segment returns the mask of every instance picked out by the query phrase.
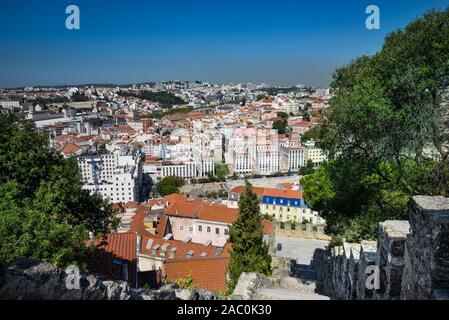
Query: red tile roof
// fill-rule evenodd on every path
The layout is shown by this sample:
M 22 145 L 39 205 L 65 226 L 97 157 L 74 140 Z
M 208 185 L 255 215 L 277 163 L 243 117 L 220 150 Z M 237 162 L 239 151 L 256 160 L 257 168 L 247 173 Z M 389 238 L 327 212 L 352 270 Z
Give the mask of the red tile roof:
M 166 201 L 170 204 L 177 202 L 183 202 L 187 200 L 186 196 L 182 194 L 178 194 L 174 193 L 176 194 L 171 194 L 164 197 Z
M 234 222 L 237 218 L 238 213 L 238 209 L 230 208 L 224 205 L 209 203 L 200 198 L 197 198 L 193 200 L 188 200 L 184 197 L 182 198 L 178 196 L 177 199 L 179 200 L 172 200 L 171 203 L 164 213 L 169 216 L 175 216 L 182 217 L 205 220 L 206 221 L 212 221 L 219 222 L 230 223 Z
M 258 196 L 262 196 L 264 194 L 265 188 L 257 187 L 252 187 L 252 191 L 255 192 Z M 243 193 L 245 189 L 245 186 L 237 186 L 232 189 L 231 192 L 238 193 Z
M 262 195 L 267 196 L 285 198 L 296 199 L 300 199 L 302 198 L 302 194 L 300 191 L 290 190 L 286 190 L 270 188 L 266 188 L 264 194 Z
M 271 221 L 267 220 L 262 220 L 263 229 L 263 233 L 267 235 L 272 235 L 273 233 L 273 225 Z
M 201 204 L 195 201 L 187 202 L 188 201 L 184 202 L 175 202 L 170 205 L 166 210 L 166 214 L 170 216 L 179 216 L 183 217 L 196 218 L 201 207 Z
M 235 208 L 228 208 L 227 206 L 214 204 L 204 204 L 200 210 L 198 215 L 198 219 L 202 220 L 219 222 L 232 223 L 236 221 L 238 216 L 239 210 Z
M 224 246 L 223 248 L 210 245 L 206 246 L 202 244 L 192 243 L 191 242 L 187 243 L 181 241 L 175 240 L 165 240 L 162 238 L 150 234 L 142 236 L 142 243 L 141 252 L 148 255 L 151 255 L 153 246 L 167 244 L 166 253 L 165 257 L 167 258 L 167 261 L 182 261 L 194 259 L 203 259 L 221 257 L 229 257 L 229 246 Z M 173 258 L 169 258 L 169 253 L 172 248 L 176 248 Z M 187 258 L 187 253 L 193 249 L 193 253 L 191 258 Z M 158 257 L 162 249 L 160 247 L 156 253 Z M 201 255 L 203 252 L 207 254 L 203 258 Z M 151 245 L 149 249 L 148 247 L 149 241 Z
M 175 281 L 186 278 L 190 274 L 191 274 L 193 285 L 196 287 L 216 292 L 221 291 L 225 291 L 227 287 L 226 282 L 226 275 L 229 262 L 229 258 L 214 258 L 212 259 L 201 259 L 178 262 L 167 262 L 165 265 L 166 280 L 171 281 Z
M 289 182 L 286 182 L 282 183 L 282 188 L 287 190 L 291 190 L 293 186 L 293 184 Z
M 97 276 L 115 280 L 124 280 L 123 273 L 123 267 L 112 262 L 114 261 L 120 260 L 128 263 L 128 282 L 133 286 L 135 286 L 136 274 L 136 233 L 114 233 L 106 235 L 103 239 L 98 239 L 94 241 L 95 250 L 90 254 L 88 263 L 90 272 Z M 89 245 L 89 241 L 87 241 L 87 245 Z
M 140 205 L 136 210 L 134 216 L 133 214 L 131 226 L 129 232 L 136 233 L 140 235 L 145 235 L 150 234 L 146 229 L 144 223 L 144 219 L 150 216 L 144 212 L 150 210 L 150 206 Z
M 81 149 L 78 145 L 70 143 L 68 143 L 64 145 L 62 149 L 62 152 L 67 155 L 72 154 L 80 150 Z

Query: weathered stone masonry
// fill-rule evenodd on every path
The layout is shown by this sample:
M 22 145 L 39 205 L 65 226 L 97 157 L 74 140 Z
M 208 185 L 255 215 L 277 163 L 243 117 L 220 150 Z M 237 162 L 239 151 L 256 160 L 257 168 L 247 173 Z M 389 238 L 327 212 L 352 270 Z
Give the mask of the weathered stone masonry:
M 359 244 L 346 243 L 342 246 L 329 249 L 317 249 L 314 254 L 313 263 L 318 275 L 317 291 L 323 294 L 331 296 L 336 299 L 379 300 L 387 300 L 404 299 L 408 300 L 435 299 L 449 299 L 449 199 L 440 197 L 416 196 L 412 199 L 412 203 L 409 221 L 386 221 L 379 224 L 378 239 L 377 243 L 372 241 L 363 241 Z M 367 279 L 373 272 L 366 272 L 369 266 L 376 266 L 379 273 L 379 285 L 377 290 L 369 289 L 366 285 Z

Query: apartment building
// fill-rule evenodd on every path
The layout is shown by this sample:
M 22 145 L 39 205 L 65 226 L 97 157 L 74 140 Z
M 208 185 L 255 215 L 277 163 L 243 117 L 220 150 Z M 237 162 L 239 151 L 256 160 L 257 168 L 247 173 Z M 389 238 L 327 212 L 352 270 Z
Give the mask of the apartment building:
M 268 175 L 273 174 L 279 172 L 279 152 L 275 148 L 269 147 L 268 148 L 264 146 L 265 147 L 256 147 L 253 153 L 253 172 L 260 175 Z
M 320 148 L 317 147 L 314 140 L 311 140 L 304 143 L 305 150 L 304 148 L 304 155 L 306 164 L 310 159 L 314 165 L 314 167 L 318 167 L 324 162 L 328 160 L 327 155 L 325 151 Z
M 224 205 L 208 203 L 200 199 L 190 200 L 183 198 L 178 199 L 175 201 L 170 201 L 171 195 L 167 197 L 169 204 L 165 212 L 170 222 L 173 239 L 176 240 L 201 244 L 212 244 L 213 246 L 222 247 L 226 244 L 229 238 L 229 225 L 237 219 L 238 209 L 234 208 L 229 208 Z
M 124 146 L 112 152 L 102 153 L 97 153 L 90 156 L 85 153 L 77 157 L 77 161 L 83 181 L 83 189 L 88 190 L 92 193 L 98 192 L 103 198 L 107 198 L 113 203 L 133 201 L 139 201 L 140 197 L 140 189 L 142 181 L 141 159 L 141 155 L 139 150 L 128 146 Z M 95 161 L 98 169 L 94 171 L 93 161 Z M 96 176 L 97 183 L 94 181 Z
M 209 148 L 199 147 L 194 147 L 193 150 L 193 158 L 196 165 L 197 177 L 206 177 L 209 175 L 213 175 L 215 172 L 215 163 L 214 159 L 211 155 L 210 149 Z
M 162 161 L 161 166 L 161 174 L 162 178 L 170 176 L 176 176 L 184 178 L 189 179 L 197 177 L 197 162 L 192 160 L 187 161 Z
M 280 157 L 280 170 L 285 172 L 286 171 L 296 171 L 300 168 L 306 165 L 304 148 L 298 145 L 294 146 L 290 145 L 282 145 L 279 147 Z
M 268 215 L 273 217 L 277 222 L 293 222 L 300 223 L 306 221 L 306 220 L 316 225 L 324 224 L 325 222 L 318 214 L 307 207 L 302 198 L 302 193 L 299 191 L 268 188 L 265 188 L 260 206 L 261 215 Z
M 256 128 L 240 128 L 235 131 L 235 136 L 229 142 L 229 149 L 230 161 L 236 174 L 246 174 L 251 173 L 265 175 L 273 174 L 279 171 L 279 142 L 276 130 L 272 130 Z

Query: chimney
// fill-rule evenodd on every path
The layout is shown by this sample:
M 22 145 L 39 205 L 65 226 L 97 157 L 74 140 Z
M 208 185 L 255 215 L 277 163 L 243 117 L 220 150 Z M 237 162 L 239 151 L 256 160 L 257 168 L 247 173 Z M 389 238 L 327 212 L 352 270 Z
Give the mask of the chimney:
M 162 257 L 165 257 L 166 256 L 166 252 L 169 245 L 169 243 L 164 243 L 161 247 L 160 253 L 158 254 Z
M 171 249 L 169 254 L 169 258 L 172 259 L 174 258 L 175 253 L 177 249 L 178 248 L 174 247 L 172 248 Z
M 157 254 L 157 250 L 161 247 L 160 246 L 158 243 L 157 245 L 155 245 L 152 249 L 151 255 L 154 256 Z

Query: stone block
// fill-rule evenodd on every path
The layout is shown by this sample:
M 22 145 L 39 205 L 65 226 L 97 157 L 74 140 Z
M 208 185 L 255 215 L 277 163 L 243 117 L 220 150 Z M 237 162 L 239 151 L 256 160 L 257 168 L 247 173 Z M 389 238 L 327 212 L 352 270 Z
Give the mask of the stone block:
M 403 290 L 400 298 L 409 300 L 442 299 L 446 299 L 449 288 L 449 199 L 440 197 L 417 196 L 413 197 L 410 215 L 410 227 L 411 231 L 406 242 L 405 267 L 402 283 Z

